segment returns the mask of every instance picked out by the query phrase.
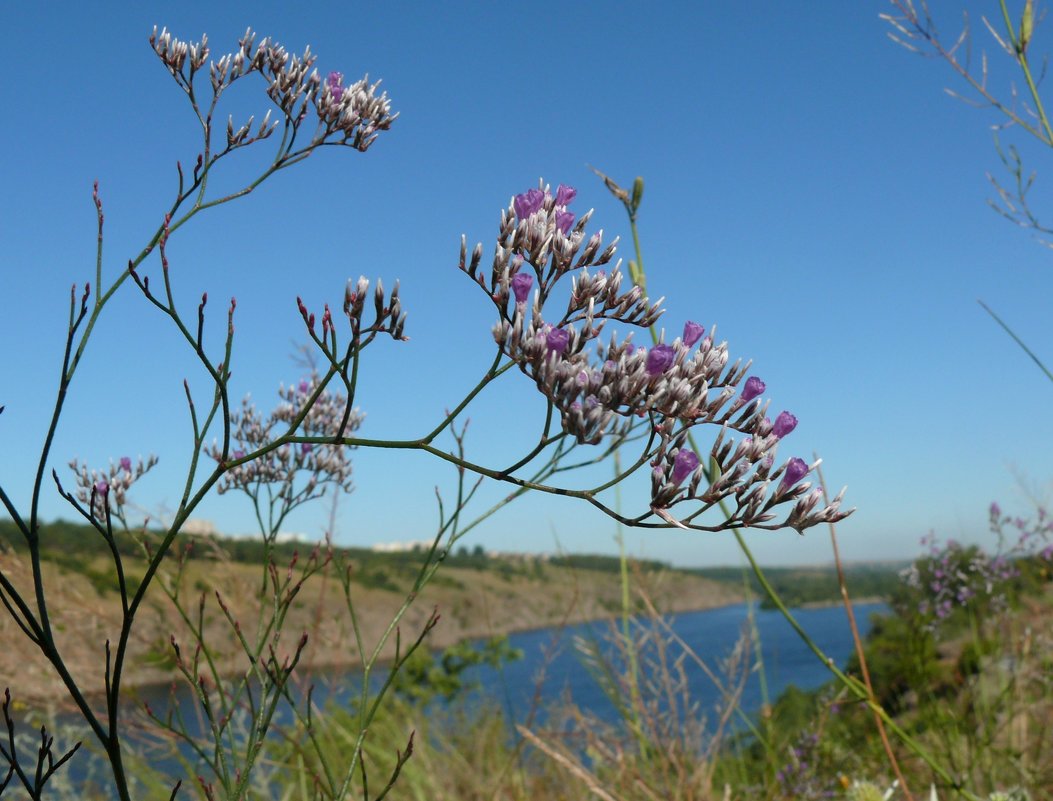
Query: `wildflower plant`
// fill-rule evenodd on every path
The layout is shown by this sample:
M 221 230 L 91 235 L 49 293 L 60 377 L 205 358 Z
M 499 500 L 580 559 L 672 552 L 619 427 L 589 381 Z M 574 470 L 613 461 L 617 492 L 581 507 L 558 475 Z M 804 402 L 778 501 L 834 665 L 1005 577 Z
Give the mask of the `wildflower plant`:
M 355 406 L 360 361 L 379 339 L 405 343 L 406 318 L 396 281 L 389 292 L 381 280 L 349 279 L 340 300 L 312 311 L 298 298 L 295 305 L 316 360 L 308 379 L 280 388 L 280 405 L 266 417 L 246 400 L 238 410 L 230 394 L 237 300 L 222 304 L 227 334 L 219 344 L 205 337 L 208 292 L 188 311 L 176 298 L 177 271 L 170 269 L 169 240 L 200 213 L 253 192 L 272 175 L 330 147 L 366 152 L 397 118 L 378 83 L 318 73 L 311 50 L 293 55 L 277 42 L 247 31 L 233 51 L 215 58 L 206 38 L 188 43 L 155 28 L 149 45 L 187 99 L 201 129 L 200 151 L 186 169 L 177 161 L 174 193 L 142 250 L 114 275 L 104 270 L 104 212 L 97 183 L 93 191 L 99 236 L 94 281 L 72 286 L 60 385 L 26 511 L 0 487 L 0 501 L 23 536 L 30 556 L 32 587 L 21 587 L 0 571 L 0 599 L 20 629 L 51 665 L 106 756 L 118 798 L 131 799 L 122 698 L 135 622 L 152 586 L 159 585 L 177 609 L 184 634 L 171 639 L 173 663 L 194 692 L 205 726 L 196 732 L 173 712 L 147 710 L 158 727 L 184 742 L 198 761 L 191 769 L 205 798 L 243 799 L 255 785 L 265 742 L 280 707 L 294 717 L 310 750 L 316 711 L 310 694 L 296 695 L 293 678 L 310 636 L 304 631 L 282 636 L 286 616 L 305 582 L 335 567 L 365 673 L 356 707 L 357 726 L 341 765 L 322 758 L 312 781 L 318 798 L 345 798 L 353 790 L 368 798 L 368 769 L 362 757 L 370 726 L 399 671 L 439 621 L 438 610 L 403 640 L 402 619 L 456 540 L 499 507 L 530 490 L 579 498 L 628 526 L 701 530 L 807 528 L 848 515 L 804 479 L 817 466 L 795 456 L 782 462 L 777 449 L 798 423 L 788 411 L 769 419 L 766 385 L 716 337 L 716 329 L 688 320 L 672 340 L 661 334 L 649 348 L 633 344 L 633 330 L 654 326 L 663 311 L 636 282 L 629 288 L 602 231 L 586 232 L 593 213 L 573 210 L 577 190 L 540 184 L 512 197 L 500 216 L 492 262 L 484 269 L 482 245 L 469 252 L 462 237 L 459 267 L 495 308 L 494 358 L 473 389 L 423 434 L 398 441 L 362 438 L 363 413 Z M 120 628 L 98 646 L 100 663 L 94 676 L 71 673 L 54 625 L 41 560 L 40 504 L 55 434 L 96 322 L 128 280 L 195 357 L 207 388 L 183 381 L 193 444 L 177 506 L 161 531 L 139 531 L 143 560 L 134 581 L 114 530 L 128 527 L 129 490 L 157 461 L 122 458 L 104 471 L 73 461 L 74 491 L 65 490 L 58 472 L 51 471 L 58 491 L 109 545 L 123 613 Z M 457 468 L 453 500 L 439 499 L 439 522 L 410 589 L 378 642 L 365 642 L 358 623 L 352 565 L 339 560 L 328 545 L 279 566 L 269 549 L 262 566 L 261 605 L 254 624 L 228 605 L 221 590 L 189 600 L 183 579 L 188 549 L 175 546 L 185 523 L 209 492 L 241 491 L 252 500 L 265 545 L 272 545 L 282 521 L 293 509 L 325 494 L 351 491 L 350 449 L 403 449 L 427 452 Z M 548 414 L 535 446 L 496 467 L 474 463 L 466 455 L 466 410 L 485 387 L 508 372 L 518 372 L 537 387 Z M 35 800 L 63 761 L 45 735 L 34 770 L 26 770 L 12 734 L 3 756 L 9 775 Z M 269 142 L 275 151 L 258 175 L 235 191 L 216 196 L 209 180 L 235 153 Z M 225 91 L 241 80 L 260 80 L 271 107 L 260 119 L 222 121 L 218 108 Z M 631 443 L 636 454 L 612 479 L 585 489 L 561 483 L 572 470 L 604 460 Z M 636 514 L 623 515 L 605 500 L 613 486 L 637 476 L 651 486 L 650 503 Z M 218 611 L 243 662 L 234 679 L 221 667 L 204 622 Z M 513 486 L 505 501 L 469 521 L 465 510 L 486 478 Z M 388 793 L 412 750 L 411 736 L 373 798 Z M 378 690 L 369 679 L 380 658 L 393 649 L 392 668 Z M 701 426 L 712 426 L 713 444 L 705 454 L 688 443 Z

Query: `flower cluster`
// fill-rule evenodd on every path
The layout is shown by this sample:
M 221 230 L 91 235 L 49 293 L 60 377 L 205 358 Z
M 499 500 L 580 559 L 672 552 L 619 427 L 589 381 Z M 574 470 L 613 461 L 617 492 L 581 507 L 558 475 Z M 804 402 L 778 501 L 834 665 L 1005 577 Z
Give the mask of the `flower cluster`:
M 477 245 L 470 258 L 462 238 L 460 268 L 489 294 L 500 315 L 492 334 L 505 355 L 530 379 L 560 413 L 563 430 L 581 444 L 599 444 L 606 438 L 623 436 L 636 422 L 646 419 L 659 443 L 652 462 L 652 511 L 671 522 L 665 510 L 685 499 L 701 500 L 701 509 L 679 523 L 683 524 L 730 498 L 736 510 L 717 526 L 693 525 L 698 528 L 723 528 L 743 526 L 794 527 L 799 531 L 821 522 L 840 520 L 850 512 L 840 512 L 841 494 L 830 505 L 820 505 L 822 491 L 800 481 L 815 467 L 796 457 L 775 468 L 776 445 L 797 426 L 797 418 L 784 410 L 772 422 L 760 397 L 767 387 L 758 377 L 746 377 L 750 364 L 730 360 L 727 342 L 717 342 L 715 325 L 708 333 L 700 323 L 688 320 L 680 337 L 666 343 L 664 332 L 652 347 L 636 347 L 629 335 L 600 340 L 607 321 L 643 328 L 654 325 L 662 313 L 661 300 L 652 304 L 637 285 L 623 292 L 620 263 L 604 270 L 613 257 L 617 240 L 604 248 L 602 231 L 589 237 L 584 231 L 593 211 L 577 217 L 568 209 L 578 192 L 562 184 L 553 192 L 544 183 L 512 198 L 502 214 L 488 283 L 479 272 L 483 246 Z M 705 423 L 721 427 L 708 461 L 718 470 L 706 486 L 701 486 L 709 465 L 685 445 L 690 430 Z M 554 316 L 545 316 L 556 282 L 574 270 L 568 303 Z M 793 510 L 777 524 L 773 506 L 794 501 Z M 728 430 L 745 435 L 737 444 L 727 437 Z
M 110 461 L 109 468 L 105 471 L 93 469 L 81 464 L 75 459 L 69 463 L 69 467 L 75 472 L 76 498 L 83 505 L 91 508 L 91 514 L 99 520 L 105 520 L 108 509 L 119 517 L 123 514 L 123 510 L 127 503 L 127 497 L 130 487 L 158 463 L 157 456 L 151 455 L 144 459 L 140 456 L 134 463 L 130 456 L 122 456 L 117 463 Z
M 289 509 L 323 493 L 323 485 L 329 484 L 344 492 L 350 492 L 353 486 L 351 478 L 352 467 L 347 446 L 324 443 L 288 443 L 268 449 L 277 427 L 287 431 L 306 406 L 308 410 L 296 433 L 305 437 L 331 438 L 339 435 L 348 436 L 361 425 L 364 415 L 357 410 L 348 408 L 346 396 L 326 390 L 319 391 L 318 375 L 312 376 L 293 385 L 279 387 L 280 404 L 266 419 L 261 415 L 248 398 L 244 399 L 241 413 L 231 415 L 232 435 L 237 445 L 229 454 L 229 459 L 239 462 L 251 454 L 262 451 L 258 456 L 229 468 L 217 486 L 220 494 L 237 489 L 254 496 L 263 485 L 278 485 L 269 496 L 282 502 Z M 223 459 L 222 448 L 215 441 L 207 451 L 217 462 Z M 304 485 L 297 486 L 297 477 L 307 475 Z
M 487 290 L 501 311 L 504 319 L 509 319 L 507 309 L 512 281 L 520 274 L 515 292 L 517 303 L 525 302 L 536 276 L 538 283 L 538 297 L 535 301 L 535 309 L 543 306 L 555 283 L 570 270 L 603 266 L 613 258 L 617 239 L 604 248 L 602 231 L 585 238 L 585 228 L 592 215 L 591 210 L 576 220 L 567 207 L 576 195 L 576 190 L 561 185 L 554 196 L 546 185 L 517 196 L 501 214 L 489 285 L 478 271 L 482 256 L 482 244 L 477 245 L 469 261 L 466 250 L 466 240 L 462 237 L 460 268 Z M 583 294 L 578 305 L 580 310 L 588 306 L 590 295 Z M 658 317 L 656 309 L 652 317 L 641 319 L 639 325 L 649 325 Z M 592 278 L 595 283 L 601 276 Z
M 297 129 L 313 106 L 319 122 L 319 130 L 311 144 L 318 144 L 333 137 L 333 143 L 347 145 L 363 152 L 371 145 L 380 131 L 388 130 L 398 115 L 392 113 L 387 93 L 378 93 L 379 82 L 370 84 L 367 76 L 345 87 L 342 73 L 331 72 L 324 81 L 314 67 L 316 58 L 307 47 L 302 55 L 291 54 L 280 44 L 264 37 L 257 45 L 255 33 L 248 29 L 240 40 L 238 50 L 209 62 L 210 51 L 206 36 L 198 43 L 179 41 L 164 28 L 159 34 L 155 27 L 150 39 L 151 46 L 180 86 L 189 92 L 196 73 L 208 62 L 213 93 L 217 97 L 224 89 L 243 76 L 257 71 L 267 82 L 267 94 L 281 110 L 287 125 Z M 227 135 L 228 147 L 234 147 L 265 138 L 273 132 L 277 123 L 270 123 L 268 114 L 256 135 L 251 135 L 253 119 L 235 131 L 232 119 L 228 123 Z
M 1009 583 L 1018 576 L 1018 571 L 1009 555 L 1004 553 L 988 554 L 978 546 L 964 546 L 952 538 L 941 544 L 933 534 L 922 538 L 921 544 L 929 553 L 917 561 L 902 574 L 906 584 L 920 593 L 917 610 L 933 632 L 958 608 L 967 608 L 982 601 L 990 609 L 996 611 L 1007 608 Z

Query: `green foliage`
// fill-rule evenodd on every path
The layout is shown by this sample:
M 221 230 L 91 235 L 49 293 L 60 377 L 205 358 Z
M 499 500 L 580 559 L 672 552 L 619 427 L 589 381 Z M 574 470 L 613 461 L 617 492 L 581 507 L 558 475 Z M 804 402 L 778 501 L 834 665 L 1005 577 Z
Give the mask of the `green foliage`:
M 425 706 L 438 697 L 448 702 L 474 688 L 477 684 L 465 680 L 464 674 L 468 669 L 481 665 L 497 668 L 503 664 L 521 659 L 523 655 L 522 651 L 511 646 L 506 635 L 489 638 L 478 647 L 468 642 L 458 643 L 437 654 L 423 648 L 416 650 L 404 664 L 393 679 L 392 689 L 399 696 L 409 703 Z
M 943 672 L 939 664 L 935 639 L 922 620 L 915 615 L 894 613 L 874 616 L 865 649 L 867 664 L 879 703 L 894 714 L 905 709 L 907 695 L 935 685 Z M 861 675 L 858 657 L 853 653 L 848 662 L 847 671 L 853 675 Z

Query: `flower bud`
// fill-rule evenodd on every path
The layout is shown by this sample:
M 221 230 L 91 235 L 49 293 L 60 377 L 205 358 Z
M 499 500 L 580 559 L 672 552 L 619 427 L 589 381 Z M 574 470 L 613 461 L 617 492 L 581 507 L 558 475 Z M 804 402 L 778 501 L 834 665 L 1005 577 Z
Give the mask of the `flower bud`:
M 766 383 L 758 377 L 752 376 L 745 382 L 741 396 L 742 402 L 748 402 L 760 395 L 766 390 Z
M 515 196 L 513 204 L 516 215 L 520 220 L 526 219 L 539 209 L 544 201 L 544 193 L 538 189 L 531 189 L 524 193 Z
M 569 331 L 559 328 L 553 328 L 546 334 L 546 344 L 548 351 L 562 354 L 566 350 L 570 337 Z
M 577 195 L 577 191 L 575 188 L 561 184 L 559 184 L 555 199 L 555 206 L 560 207 L 565 207 L 571 203 Z
M 512 288 L 517 303 L 525 303 L 532 287 L 533 279 L 529 273 L 523 272 L 519 272 L 514 275 L 511 281 Z
M 683 344 L 687 347 L 691 347 L 702 338 L 704 331 L 704 326 L 690 320 L 685 323 L 683 334 Z
M 699 464 L 699 458 L 692 450 L 685 448 L 681 448 L 677 454 L 674 460 L 671 476 L 671 480 L 674 485 L 679 486 L 683 481 L 686 478 L 695 471 Z
M 555 214 L 557 228 L 565 235 L 569 233 L 570 229 L 573 224 L 575 217 L 574 213 L 562 209 Z
M 659 375 L 665 372 L 673 363 L 675 356 L 674 349 L 668 345 L 660 344 L 653 347 L 647 355 L 646 366 L 647 373 L 653 376 Z
M 782 411 L 777 417 L 772 428 L 772 432 L 776 437 L 780 439 L 792 432 L 797 425 L 798 421 L 794 415 L 786 411 Z
M 802 479 L 809 471 L 808 463 L 798 457 L 793 457 L 788 461 L 779 489 L 783 491 L 790 488 Z

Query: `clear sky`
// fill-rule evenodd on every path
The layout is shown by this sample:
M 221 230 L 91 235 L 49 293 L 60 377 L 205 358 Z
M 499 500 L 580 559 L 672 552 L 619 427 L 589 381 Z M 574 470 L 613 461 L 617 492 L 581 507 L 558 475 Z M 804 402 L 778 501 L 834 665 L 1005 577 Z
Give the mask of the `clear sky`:
M 172 239 L 171 256 L 179 299 L 189 311 L 203 290 L 215 301 L 207 329 L 214 351 L 223 344 L 222 298 L 238 296 L 233 391 L 270 409 L 278 383 L 301 378 L 290 356 L 303 335 L 294 297 L 339 306 L 348 277 L 401 278 L 410 343 L 381 342 L 367 352 L 359 399 L 367 420 L 362 435 L 403 438 L 422 434 L 472 386 L 491 358 L 493 309 L 456 269 L 460 235 L 491 250 L 500 208 L 542 178 L 579 187 L 578 209 L 595 208 L 594 225 L 630 244 L 624 211 L 586 167 L 592 164 L 628 186 L 637 174 L 647 179 L 640 227 L 652 296 L 666 295 L 666 326 L 677 333 L 686 318 L 711 326 L 766 380 L 774 411 L 790 408 L 801 421 L 780 455 L 823 456 L 827 481 L 859 510 L 839 528 L 847 559 L 909 558 L 925 533 L 985 542 L 989 502 L 1025 514 L 1050 485 L 1050 384 L 975 302 L 984 298 L 1042 353 L 1050 341 L 1053 253 L 988 209 L 986 171 L 999 169 L 989 126 L 997 119 L 946 96 L 950 70 L 891 44 L 881 20 L 885 2 L 728 3 L 277 3 L 106 4 L 8 5 L 1 14 L 9 78 L 0 83 L 4 190 L 0 199 L 1 483 L 24 509 L 57 382 L 70 284 L 93 278 L 95 238 L 91 183 L 98 178 L 106 210 L 105 272 L 111 277 L 141 248 L 175 190 L 175 162 L 191 163 L 200 148 L 189 106 L 146 43 L 154 23 L 188 39 L 207 32 L 215 54 L 232 49 L 247 25 L 297 51 L 310 44 L 321 70 L 382 79 L 401 118 L 366 154 L 331 149 L 274 178 L 248 199 L 204 214 Z M 135 489 L 135 501 L 156 513 L 177 503 L 190 444 L 181 380 L 203 392 L 206 380 L 165 321 L 128 284 L 102 320 L 71 393 L 51 462 L 68 481 L 71 457 L 99 466 L 122 455 L 157 453 L 161 464 Z M 433 486 L 452 489 L 452 471 L 422 455 L 361 450 L 355 457 L 357 489 L 338 508 L 337 538 L 346 545 L 425 538 L 437 523 Z M 508 550 L 614 551 L 611 521 L 574 502 L 526 497 L 469 535 L 466 544 Z M 467 443 L 470 456 L 497 466 L 513 460 L 543 399 L 520 377 L 482 396 Z M 653 531 L 626 535 L 632 553 L 686 565 L 737 563 L 738 551 L 728 535 Z M 767 564 L 828 561 L 829 535 L 817 527 L 802 538 L 791 531 L 750 535 L 758 557 Z M 252 530 L 251 509 L 242 497 L 209 498 L 199 514 L 231 534 Z M 232 98 L 236 115 L 268 110 L 262 81 Z M 293 530 L 320 535 L 329 509 L 321 504 L 290 521 Z M 45 518 L 73 516 L 49 486 L 42 505 Z M 262 149 L 225 173 L 231 186 L 265 155 Z M 647 502 L 647 477 L 622 497 L 626 509 Z M 958 2 L 935 2 L 953 36 Z M 491 486 L 477 510 L 507 491 Z M 1040 172 L 1039 204 L 1053 178 Z M 1045 154 L 1025 149 L 1041 172 Z

